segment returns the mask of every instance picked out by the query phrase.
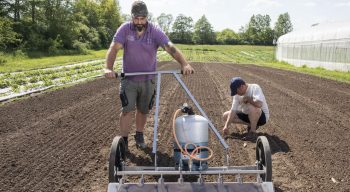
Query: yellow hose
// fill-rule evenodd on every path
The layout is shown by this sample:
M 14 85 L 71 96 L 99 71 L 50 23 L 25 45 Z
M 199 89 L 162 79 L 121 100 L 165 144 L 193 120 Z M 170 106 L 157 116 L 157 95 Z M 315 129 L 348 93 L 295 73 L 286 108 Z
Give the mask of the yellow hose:
M 188 155 L 190 159 L 191 162 L 193 158 L 194 159 L 200 161 L 205 161 L 210 159 L 213 155 L 213 151 L 209 147 L 203 146 L 199 146 L 199 147 L 193 143 L 186 143 L 185 146 L 185 151 L 182 147 L 179 143 L 179 142 L 176 135 L 176 128 L 175 130 L 176 124 L 176 118 L 178 114 L 181 110 L 182 109 L 179 109 L 175 111 L 173 119 L 173 135 L 176 143 L 178 147 L 183 155 Z M 210 155 L 206 158 L 200 158 L 195 156 L 198 155 L 200 149 L 207 149 L 210 153 Z M 187 150 L 188 145 L 192 145 L 196 148 L 191 152 L 193 153 L 189 153 Z

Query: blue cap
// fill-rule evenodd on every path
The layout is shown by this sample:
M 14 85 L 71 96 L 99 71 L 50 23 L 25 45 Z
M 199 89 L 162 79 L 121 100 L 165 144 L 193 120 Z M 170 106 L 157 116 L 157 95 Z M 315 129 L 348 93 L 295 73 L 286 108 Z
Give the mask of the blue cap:
M 240 78 L 242 77 L 235 77 L 231 79 L 230 86 L 231 92 L 231 96 L 233 96 L 237 94 L 237 89 L 242 85 L 246 83 Z

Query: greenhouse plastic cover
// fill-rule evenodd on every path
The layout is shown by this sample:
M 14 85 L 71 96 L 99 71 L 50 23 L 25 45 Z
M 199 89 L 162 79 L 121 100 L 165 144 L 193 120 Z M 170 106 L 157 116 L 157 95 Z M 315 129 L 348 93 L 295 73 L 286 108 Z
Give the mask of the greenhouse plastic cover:
M 318 24 L 309 28 L 302 30 L 289 33 L 282 36 L 278 39 L 278 44 L 291 43 L 305 42 L 324 41 L 333 40 L 350 39 L 350 21 L 343 21 L 345 22 L 326 23 Z

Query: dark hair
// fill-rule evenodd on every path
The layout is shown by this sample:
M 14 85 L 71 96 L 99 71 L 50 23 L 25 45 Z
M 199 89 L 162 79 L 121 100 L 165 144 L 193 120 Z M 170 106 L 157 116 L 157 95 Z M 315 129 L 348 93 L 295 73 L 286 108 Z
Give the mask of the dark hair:
M 142 1 L 136 1 L 132 4 L 131 15 L 133 17 L 141 16 L 143 17 L 147 17 L 148 15 L 148 10 L 146 4 Z
M 233 96 L 237 94 L 237 90 L 240 86 L 245 84 L 244 80 L 240 77 L 235 77 L 231 79 L 230 86 L 231 92 L 231 96 Z

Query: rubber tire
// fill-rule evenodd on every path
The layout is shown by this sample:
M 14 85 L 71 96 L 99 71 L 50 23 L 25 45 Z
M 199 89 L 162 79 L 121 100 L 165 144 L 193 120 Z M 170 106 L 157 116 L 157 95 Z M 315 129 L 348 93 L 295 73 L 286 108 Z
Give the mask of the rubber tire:
M 272 180 L 272 163 L 270 146 L 268 141 L 266 137 L 264 136 L 260 136 L 257 138 L 256 145 L 256 158 L 257 162 L 258 170 L 266 170 L 266 173 L 264 174 L 260 174 L 260 176 L 263 182 L 271 182 Z
M 119 180 L 121 177 L 122 176 L 117 176 L 117 171 L 122 171 L 123 169 L 124 163 L 126 158 L 125 143 L 122 137 L 118 136 L 116 136 L 113 140 L 110 151 L 109 164 L 109 183 L 119 182 Z

